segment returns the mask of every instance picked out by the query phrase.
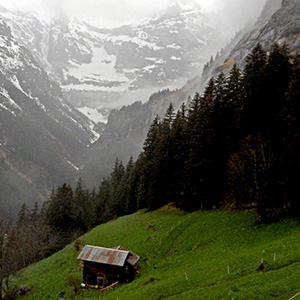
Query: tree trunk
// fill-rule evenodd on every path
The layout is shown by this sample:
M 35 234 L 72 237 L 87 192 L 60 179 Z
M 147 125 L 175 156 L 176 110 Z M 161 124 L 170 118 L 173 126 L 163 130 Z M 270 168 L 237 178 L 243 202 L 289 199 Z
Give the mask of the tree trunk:
M 0 300 L 4 299 L 2 298 L 2 294 L 3 288 L 2 287 L 3 279 L 1 275 L 0 280 Z

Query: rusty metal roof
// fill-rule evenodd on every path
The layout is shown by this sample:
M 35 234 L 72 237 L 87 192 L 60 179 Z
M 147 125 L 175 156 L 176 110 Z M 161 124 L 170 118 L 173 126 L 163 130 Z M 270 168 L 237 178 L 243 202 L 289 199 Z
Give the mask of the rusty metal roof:
M 123 267 L 129 254 L 129 251 L 99 247 L 87 245 L 83 249 L 77 258 L 79 260 L 94 262 L 112 265 L 119 266 Z
M 129 264 L 130 263 L 133 266 L 139 261 L 140 257 L 140 256 L 133 252 L 120 245 L 121 246 L 114 247 L 114 249 L 126 251 L 129 251 L 129 256 L 127 260 Z

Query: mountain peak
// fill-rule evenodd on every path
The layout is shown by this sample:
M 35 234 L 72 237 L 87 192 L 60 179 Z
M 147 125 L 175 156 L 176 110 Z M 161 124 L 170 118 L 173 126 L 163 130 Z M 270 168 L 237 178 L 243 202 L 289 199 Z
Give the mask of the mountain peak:
M 166 13 L 169 14 L 179 14 L 184 11 L 193 11 L 202 10 L 202 6 L 198 3 L 196 1 L 178 0 L 174 2 L 167 8 Z
M 69 23 L 72 18 L 70 18 L 68 14 L 64 12 L 60 12 L 59 14 L 54 17 L 52 21 L 53 23 L 57 23 L 61 25 L 65 25 L 64 26 L 69 24 Z
M 203 7 L 202 6 L 198 1 L 194 0 L 177 0 L 175 3 L 180 7 L 183 9 L 188 10 L 198 8 L 198 9 Z

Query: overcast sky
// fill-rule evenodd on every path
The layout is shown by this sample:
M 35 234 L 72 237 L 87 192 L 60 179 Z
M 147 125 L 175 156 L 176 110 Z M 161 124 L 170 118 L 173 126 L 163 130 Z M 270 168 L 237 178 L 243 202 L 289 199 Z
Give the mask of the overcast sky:
M 153 16 L 166 9 L 168 5 L 175 2 L 175 0 L 7 0 L 2 4 L 9 8 L 18 8 L 22 10 L 34 10 L 51 17 L 63 13 L 79 18 L 84 19 L 95 25 L 110 27 L 142 19 Z M 266 0 L 178 0 L 187 3 L 194 1 L 200 3 L 205 11 L 217 11 L 221 12 L 228 25 L 232 27 L 241 27 L 249 20 L 255 18 L 261 10 Z

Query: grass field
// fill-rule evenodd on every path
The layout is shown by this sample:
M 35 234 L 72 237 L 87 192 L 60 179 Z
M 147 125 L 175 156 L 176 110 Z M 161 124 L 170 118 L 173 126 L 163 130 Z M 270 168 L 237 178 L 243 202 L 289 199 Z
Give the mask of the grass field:
M 254 225 L 256 218 L 255 211 L 235 212 L 217 211 L 200 211 L 187 214 L 169 207 L 152 212 L 141 211 L 97 227 L 82 237 L 83 244 L 111 247 L 121 245 L 135 252 L 141 256 L 139 273 L 132 283 L 119 285 L 113 290 L 107 291 L 103 294 L 96 290 L 82 290 L 75 296 L 74 289 L 70 283 L 71 279 L 81 280 L 80 264 L 76 259 L 78 252 L 73 243 L 55 255 L 25 269 L 19 274 L 16 284 L 32 286 L 32 291 L 19 299 L 100 299 L 104 298 L 118 300 L 131 299 L 254 299 L 288 299 L 300 291 L 300 225 L 298 220 L 287 220 L 279 223 L 266 225 Z M 263 258 L 266 267 L 264 271 L 257 270 Z M 300 300 L 300 296 L 295 298 Z

